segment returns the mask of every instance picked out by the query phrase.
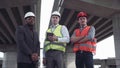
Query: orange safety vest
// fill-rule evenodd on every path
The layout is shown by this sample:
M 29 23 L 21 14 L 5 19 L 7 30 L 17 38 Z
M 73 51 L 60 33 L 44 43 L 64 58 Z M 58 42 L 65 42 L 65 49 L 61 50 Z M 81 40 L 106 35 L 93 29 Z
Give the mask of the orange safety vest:
M 80 50 L 84 51 L 88 51 L 94 53 L 96 53 L 96 38 L 94 38 L 85 42 L 80 43 L 76 42 L 75 43 L 73 49 L 74 52 L 76 52 Z M 82 31 L 80 29 L 76 29 L 75 32 L 76 37 L 83 36 L 87 36 L 90 29 L 90 26 L 86 26 Z

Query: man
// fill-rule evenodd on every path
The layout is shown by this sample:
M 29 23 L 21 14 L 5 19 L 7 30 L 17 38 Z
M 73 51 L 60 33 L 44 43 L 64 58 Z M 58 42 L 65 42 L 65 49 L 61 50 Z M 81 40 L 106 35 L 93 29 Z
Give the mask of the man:
M 75 43 L 74 44 L 73 51 L 75 52 L 76 56 L 76 62 L 75 60 L 76 64 L 76 68 L 93 68 L 93 54 L 91 53 L 95 53 L 96 44 L 95 46 L 96 43 L 95 40 L 94 36 L 95 38 L 95 28 L 92 26 L 87 26 L 87 14 L 84 12 L 79 12 L 77 16 L 77 19 L 79 24 L 79 28 L 75 29 L 75 30 L 71 38 L 71 42 Z
M 63 53 L 65 52 L 66 44 L 67 43 L 69 42 L 69 34 L 67 28 L 63 25 L 59 25 L 60 18 L 61 16 L 59 12 L 58 11 L 54 11 L 51 16 L 51 24 L 46 33 L 46 39 L 44 45 L 44 53 L 43 64 L 46 64 L 46 68 L 63 68 L 64 66 L 64 62 Z
M 34 28 L 35 20 L 35 14 L 32 12 L 27 12 L 24 17 L 26 24 L 22 26 L 18 26 L 16 30 L 16 36 L 17 50 L 17 68 L 36 68 L 36 65 L 39 59 L 40 51 L 40 46 L 38 34 L 35 30 Z

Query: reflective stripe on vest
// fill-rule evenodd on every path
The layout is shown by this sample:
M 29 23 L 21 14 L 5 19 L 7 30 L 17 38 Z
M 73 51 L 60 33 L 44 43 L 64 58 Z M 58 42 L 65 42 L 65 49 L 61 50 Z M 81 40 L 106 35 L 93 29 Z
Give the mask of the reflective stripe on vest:
M 48 41 L 45 41 L 45 49 L 44 47 L 45 51 L 47 51 L 51 49 L 55 50 L 59 50 L 65 52 L 65 48 L 66 44 L 65 43 L 61 43 L 56 41 L 52 42 Z M 59 37 L 62 37 L 61 28 L 63 27 L 60 25 L 59 24 L 53 32 L 52 33 L 51 29 L 48 29 L 47 32 L 50 32 Z
M 77 44 L 74 46 L 74 48 L 78 48 L 78 50 L 81 49 L 79 50 L 84 50 L 82 47 L 86 47 L 87 49 L 88 50 L 85 49 L 85 51 L 92 51 L 90 50 L 94 51 L 92 50 L 96 49 L 96 46 L 91 45 L 87 44 Z
M 73 50 L 75 52 L 80 50 L 92 52 L 96 52 L 96 39 L 95 38 L 93 39 L 83 43 L 78 43 L 77 41 L 74 45 Z M 90 26 L 86 26 L 88 27 L 85 27 L 81 32 L 80 29 L 77 29 L 75 30 L 76 36 L 84 36 L 88 35 L 89 29 L 90 31 Z

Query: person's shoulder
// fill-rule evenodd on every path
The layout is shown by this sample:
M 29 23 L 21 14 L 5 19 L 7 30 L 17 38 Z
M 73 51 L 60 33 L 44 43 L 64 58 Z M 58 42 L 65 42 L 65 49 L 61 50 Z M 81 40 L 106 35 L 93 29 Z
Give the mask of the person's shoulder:
M 93 30 L 96 28 L 94 26 L 90 26 L 90 29 Z
M 77 28 L 73 30 L 76 32 L 77 31 L 81 31 L 79 30 L 81 29 Z
M 91 25 L 90 27 L 93 28 L 95 27 Z
M 88 26 L 86 27 L 94 28 L 94 26 L 90 25 L 92 26 Z
M 20 25 L 21 26 L 17 26 L 16 29 L 17 30 L 23 30 L 24 26 Z
M 93 26 L 91 26 L 91 28 L 96 28 Z
M 63 28 L 68 28 L 64 25 L 59 25 Z

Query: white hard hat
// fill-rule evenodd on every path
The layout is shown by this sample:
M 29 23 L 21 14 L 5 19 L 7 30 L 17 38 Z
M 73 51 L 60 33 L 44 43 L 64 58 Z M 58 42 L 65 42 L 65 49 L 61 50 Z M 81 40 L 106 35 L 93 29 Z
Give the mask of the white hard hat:
M 24 17 L 25 18 L 29 17 L 30 16 L 36 17 L 34 16 L 36 15 L 32 12 L 27 12 Z
M 61 15 L 58 11 L 55 11 L 51 14 L 53 15 L 51 16 L 56 15 L 60 17 L 61 17 Z

